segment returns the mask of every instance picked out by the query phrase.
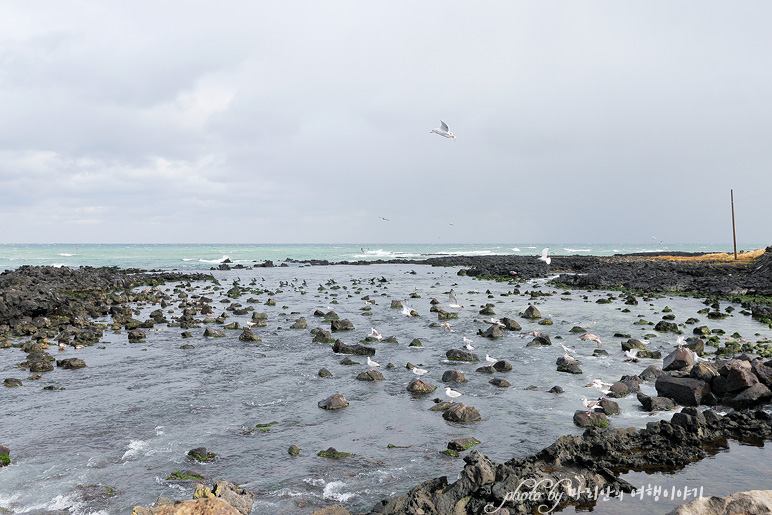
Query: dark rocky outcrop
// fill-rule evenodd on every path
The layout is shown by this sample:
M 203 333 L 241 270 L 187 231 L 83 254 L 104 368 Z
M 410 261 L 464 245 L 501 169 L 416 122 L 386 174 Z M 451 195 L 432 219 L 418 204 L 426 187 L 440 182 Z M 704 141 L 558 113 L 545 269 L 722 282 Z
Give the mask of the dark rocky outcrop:
M 335 353 L 352 354 L 370 356 L 374 356 L 376 352 L 376 349 L 369 347 L 357 344 L 353 345 L 348 345 L 344 343 L 340 340 L 336 340 L 335 344 L 332 347 L 332 349 Z
M 371 514 L 391 515 L 421 513 L 427 515 L 484 513 L 486 509 L 490 512 L 500 506 L 510 513 L 525 514 L 535 512 L 542 506 L 542 513 L 553 507 L 559 509 L 576 502 L 591 507 L 597 499 L 592 492 L 607 489 L 614 492 L 633 492 L 634 486 L 619 477 L 620 473 L 628 471 L 674 470 L 707 456 L 706 446 L 726 438 L 772 438 L 772 418 L 766 412 L 733 412 L 723 417 L 712 411 L 701 412 L 688 407 L 673 416 L 670 422 L 662 420 L 648 423 L 644 430 L 589 427 L 581 436 L 563 436 L 550 446 L 536 454 L 522 458 L 514 458 L 504 463 L 495 463 L 474 449 L 464 460 L 466 464 L 457 481 L 448 484 L 447 476 L 428 480 L 404 494 L 381 501 L 372 508 Z M 530 495 L 516 502 L 508 495 L 526 481 L 536 486 Z M 582 491 L 578 499 L 567 491 L 568 484 L 575 490 L 580 486 Z M 547 502 L 550 492 L 557 501 Z

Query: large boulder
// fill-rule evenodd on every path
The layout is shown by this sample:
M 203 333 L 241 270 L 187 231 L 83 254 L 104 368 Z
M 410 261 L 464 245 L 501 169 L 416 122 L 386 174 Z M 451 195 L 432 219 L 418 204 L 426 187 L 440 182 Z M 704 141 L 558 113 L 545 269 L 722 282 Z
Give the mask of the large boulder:
M 683 347 L 679 347 L 668 355 L 663 360 L 663 370 L 667 371 L 680 370 L 695 364 L 696 360 L 694 354 L 690 349 Z
M 479 330 L 478 333 L 480 336 L 493 339 L 504 337 L 504 333 L 502 329 L 497 325 L 491 325 L 485 331 Z
M 74 369 L 86 367 L 86 363 L 82 359 L 78 358 L 66 358 L 68 359 L 57 360 L 57 366 L 66 369 Z
M 727 375 L 726 391 L 730 392 L 736 392 L 750 387 L 760 382 L 753 372 L 751 363 L 740 359 L 732 361 L 726 365 Z
M 522 329 L 521 325 L 516 321 L 507 317 L 505 317 L 500 319 L 500 322 L 505 325 L 505 329 L 512 331 L 521 331 Z
M 249 515 L 252 510 L 255 496 L 252 492 L 226 481 L 218 481 L 213 485 L 212 492 L 216 498 L 220 498 L 238 510 L 241 515 Z
M 698 379 L 686 377 L 673 377 L 670 375 L 662 375 L 656 380 L 655 387 L 658 395 L 671 398 L 678 404 L 686 406 L 698 406 L 702 403 L 703 399 L 711 393 L 710 385 L 704 381 Z
M 637 399 L 641 404 L 644 410 L 651 412 L 652 411 L 667 411 L 675 409 L 675 402 L 671 399 L 667 397 L 651 397 L 639 392 L 637 395 Z
M 772 391 L 767 387 L 761 383 L 757 383 L 741 391 L 732 397 L 730 393 L 725 399 L 728 405 L 737 410 L 751 408 L 770 401 L 772 398 Z
M 221 498 L 214 497 L 208 498 L 208 497 L 167 504 L 160 506 L 151 508 L 147 508 L 140 506 L 134 508 L 132 515 L 243 515 L 240 511 Z
M 573 419 L 574 424 L 580 427 L 607 427 L 608 421 L 606 414 L 601 412 L 589 411 L 580 411 L 575 412 Z

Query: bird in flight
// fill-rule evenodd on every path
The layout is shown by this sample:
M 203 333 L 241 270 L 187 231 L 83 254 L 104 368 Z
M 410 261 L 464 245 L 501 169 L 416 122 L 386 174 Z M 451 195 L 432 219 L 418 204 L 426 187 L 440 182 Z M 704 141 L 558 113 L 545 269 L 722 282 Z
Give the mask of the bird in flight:
M 537 259 L 543 261 L 548 265 L 551 263 L 551 257 L 548 256 L 549 248 L 544 248 L 542 251 L 541 256 Z
M 388 222 L 389 220 L 390 222 L 390 220 L 384 217 L 380 217 L 381 219 Z
M 441 119 L 441 124 L 440 128 L 435 128 L 430 131 L 430 133 L 435 133 L 439 135 L 444 137 L 453 139 L 455 142 L 455 137 L 453 133 L 449 129 L 448 125 L 443 121 Z

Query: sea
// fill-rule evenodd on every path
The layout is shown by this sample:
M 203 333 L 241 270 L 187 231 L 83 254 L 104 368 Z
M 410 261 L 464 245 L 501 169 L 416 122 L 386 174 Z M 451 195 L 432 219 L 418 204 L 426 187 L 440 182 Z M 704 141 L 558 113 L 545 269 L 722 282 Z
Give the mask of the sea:
M 0 244 L 0 270 L 16 268 L 24 264 L 74 267 L 83 266 L 114 266 L 129 268 L 192 271 L 208 269 L 228 259 L 235 264 L 252 264 L 271 260 L 277 264 L 286 260 L 325 260 L 331 262 L 412 259 L 460 255 L 482 256 L 489 255 L 539 255 L 547 247 L 550 255 L 584 255 L 607 256 L 618 254 L 673 252 L 733 252 L 733 244 L 666 244 L 662 242 L 636 244 L 583 244 L 539 243 L 517 244 L 137 244 Z M 766 247 L 762 245 L 745 244 L 742 251 Z
M 172 299 L 209 297 L 215 313 L 246 328 L 252 317 L 229 310 L 236 304 L 267 314 L 267 327 L 252 327 L 260 342 L 240 342 L 241 330 L 224 329 L 225 338 L 204 338 L 206 322 L 183 339 L 181 328 L 157 323 L 141 343 L 129 343 L 126 331 L 106 330 L 98 345 L 49 351 L 55 358 L 80 357 L 88 366 L 75 370 L 54 369 L 37 379 L 17 365 L 26 359 L 19 347 L 0 348 L 0 379 L 18 378 L 23 386 L 0 388 L 0 444 L 10 449 L 11 464 L 0 469 L 0 512 L 27 514 L 127 514 L 137 505 L 150 506 L 159 498 L 191 499 L 197 480 L 175 480 L 172 473 L 192 471 L 209 483 L 223 478 L 256 493 L 252 514 L 308 514 L 327 505 L 341 504 L 353 513 L 367 513 L 380 499 L 404 493 L 421 482 L 442 475 L 455 482 L 463 468 L 463 460 L 441 453 L 452 439 L 474 437 L 482 443 L 474 447 L 497 462 L 536 453 L 564 434 L 582 434 L 572 422 L 574 412 L 583 408 L 581 398 L 600 395 L 586 384 L 596 377 L 610 382 L 663 360 L 626 361 L 616 333 L 628 333 L 666 354 L 676 347 L 675 335 L 655 332 L 652 325 L 668 313 L 688 332 L 688 317 L 725 332 L 723 338 L 765 342 L 772 339 L 772 329 L 741 313 L 741 306 L 725 300 L 720 305 L 730 316 L 720 321 L 703 319 L 703 299 L 666 295 L 640 298 L 637 306 L 626 305 L 618 292 L 557 289 L 545 278 L 523 283 L 486 281 L 458 274 L 459 267 L 434 267 L 415 263 L 311 266 L 295 260 L 360 261 L 452 255 L 538 255 L 547 246 L 551 255 L 606 255 L 635 252 L 728 252 L 732 245 L 614 245 L 549 243 L 484 245 L 241 245 L 237 244 L 197 245 L 0 245 L 0 270 L 26 265 L 107 266 L 160 270 L 207 271 L 216 280 L 161 285 Z M 728 442 L 703 460 L 671 473 L 630 472 L 622 476 L 645 492 L 638 496 L 598 498 L 594 513 L 664 513 L 697 495 L 726 495 L 735 491 L 769 488 L 772 466 L 770 445 Z M 316 311 L 333 312 L 352 322 L 355 330 L 333 333 L 345 343 L 373 346 L 384 381 L 357 381 L 357 375 L 370 369 L 364 356 L 348 356 L 359 364 L 344 365 L 328 343 L 312 342 L 311 328 L 332 328 Z M 431 409 L 447 385 L 464 394 L 456 401 L 477 407 L 482 420 L 463 424 L 448 422 Z M 609 418 L 611 427 L 644 427 L 649 422 L 672 417 L 672 413 L 643 412 L 634 396 L 618 400 L 623 413 Z M 521 322 L 522 330 L 493 341 L 478 334 L 489 327 L 480 311 L 489 304 L 498 318 L 509 317 Z M 555 360 L 563 354 L 558 342 L 574 349 L 581 363 L 582 375 L 557 373 Z M 429 395 L 414 395 L 405 389 L 414 376 L 407 363 L 429 370 L 423 379 L 439 388 Z M 446 350 L 463 347 L 465 337 L 471 341 L 482 363 L 461 363 L 447 360 Z M 593 357 L 594 343 L 581 341 L 569 329 L 579 324 L 600 337 L 609 356 Z M 512 371 L 492 375 L 477 372 L 487 355 L 512 363 Z M 437 315 L 430 311 L 434 298 L 445 310 L 459 313 L 447 328 L 437 326 Z M 350 406 L 333 412 L 320 409 L 317 403 L 340 392 Z M 246 266 L 271 260 L 279 266 L 210 271 L 226 259 Z M 553 347 L 526 347 L 532 330 L 550 333 Z M 210 463 L 195 463 L 186 453 L 201 446 L 217 455 Z M 531 304 L 553 323 L 546 326 L 519 316 Z M 441 378 L 446 370 L 461 370 L 468 382 L 445 384 Z M 159 305 L 138 305 L 133 317 L 145 321 Z M 352 456 L 336 459 L 317 456 L 331 446 Z M 170 323 L 182 311 L 174 302 L 163 311 Z M 365 342 L 373 330 L 395 341 Z M 400 301 L 421 316 L 407 317 L 393 302 Z M 246 291 L 236 299 L 226 294 L 235 284 Z M 496 376 L 511 384 L 503 389 L 489 383 Z M 291 328 L 301 317 L 308 323 L 306 329 Z M 643 393 L 657 395 L 652 384 L 643 384 Z M 287 454 L 291 444 L 301 448 L 298 457 Z M 454 290 L 459 306 L 450 307 L 450 290 Z M 333 377 L 319 377 L 321 367 L 329 370 Z M 565 393 L 548 393 L 557 384 Z M 568 507 L 563 514 L 588 509 Z M 97 320 L 109 326 L 110 317 Z

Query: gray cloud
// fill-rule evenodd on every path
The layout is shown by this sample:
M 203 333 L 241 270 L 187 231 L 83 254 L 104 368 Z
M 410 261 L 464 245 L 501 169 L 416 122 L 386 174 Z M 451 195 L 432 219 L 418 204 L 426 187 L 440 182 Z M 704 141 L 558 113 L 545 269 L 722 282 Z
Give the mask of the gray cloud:
M 772 196 L 770 133 L 772 74 L 768 25 L 772 6 L 762 1 L 730 5 L 719 2 L 491 2 L 478 5 L 452 1 L 304 3 L 235 2 L 216 7 L 212 3 L 90 2 L 47 5 L 45 10 L 19 2 L 4 7 L 0 22 L 0 187 L 4 242 L 382 242 L 489 241 L 640 242 L 655 235 L 672 242 L 720 242 L 731 238 L 728 197 L 734 187 L 741 238 L 757 244 L 769 240 L 764 206 Z M 428 133 L 443 118 L 459 138 L 454 142 Z

